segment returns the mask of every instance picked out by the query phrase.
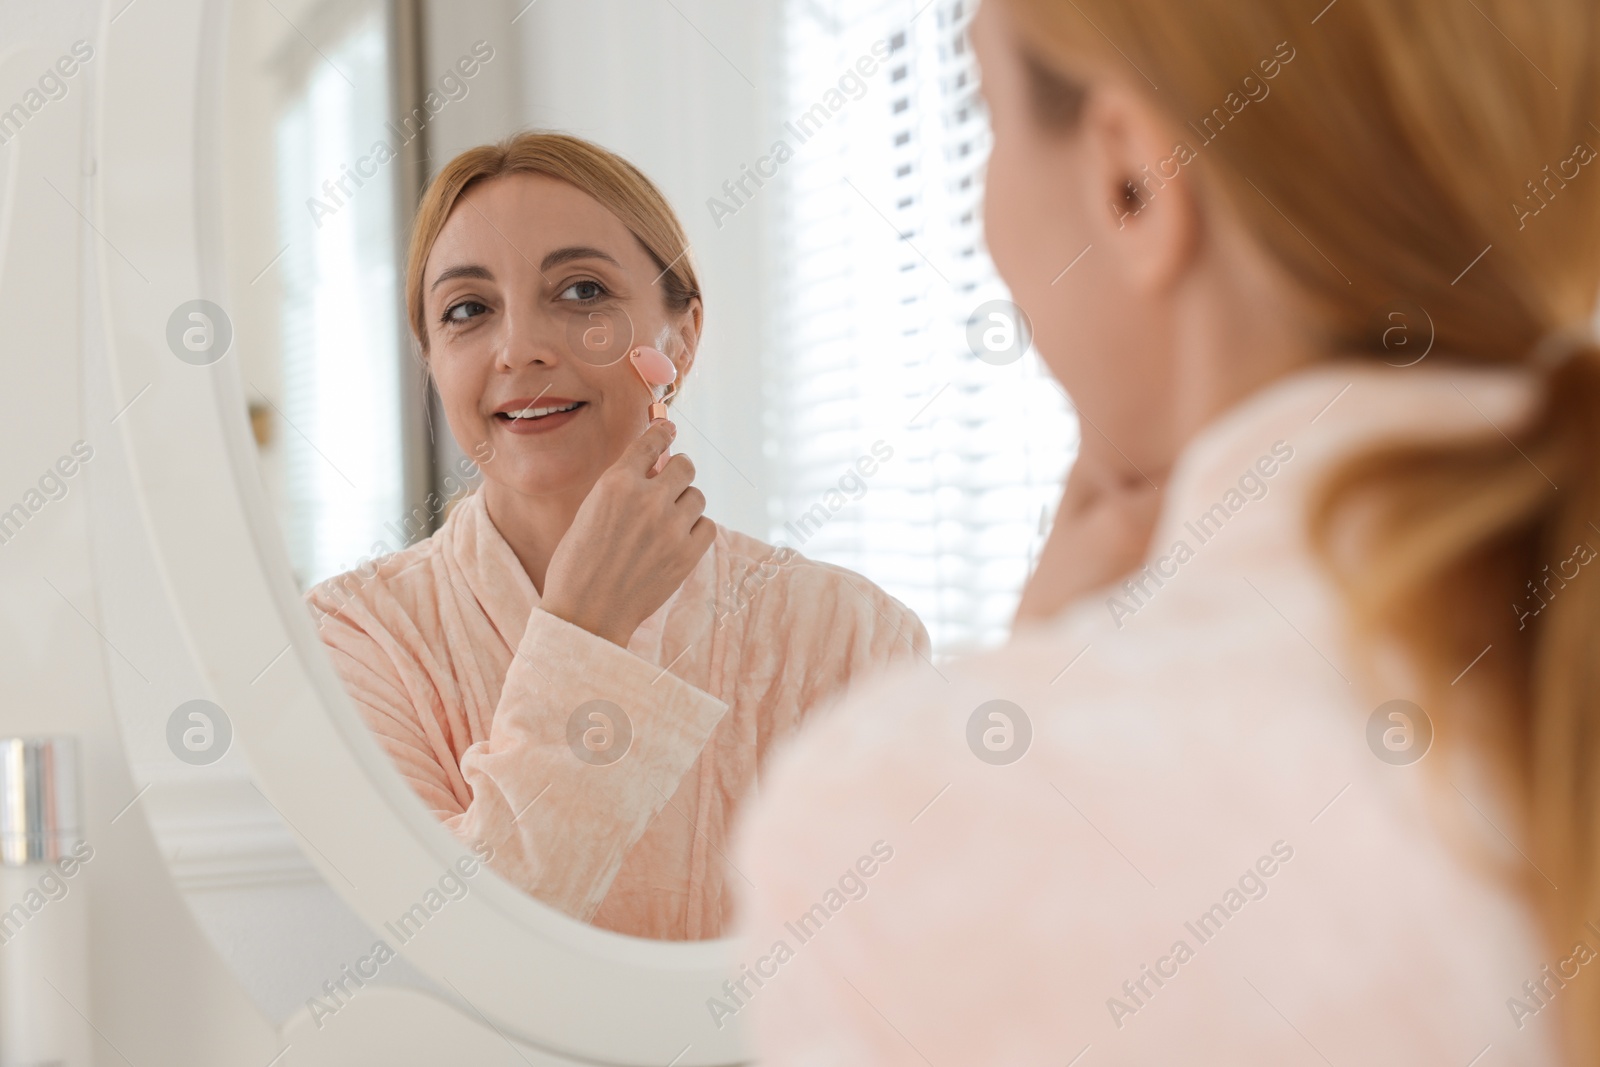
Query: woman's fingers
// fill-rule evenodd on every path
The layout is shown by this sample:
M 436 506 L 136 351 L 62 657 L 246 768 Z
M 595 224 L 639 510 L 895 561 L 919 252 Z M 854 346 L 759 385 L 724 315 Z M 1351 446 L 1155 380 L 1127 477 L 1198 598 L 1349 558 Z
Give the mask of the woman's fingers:
M 639 624 L 659 608 L 701 560 L 716 538 L 716 525 L 704 517 L 706 498 L 692 483 L 697 471 L 689 457 L 668 453 L 677 428 L 668 420 L 657 420 L 628 447 L 590 492 L 550 561 L 542 603 L 547 611 L 624 646 Z M 663 464 L 660 474 L 652 472 L 658 461 Z
M 691 524 L 703 515 L 707 504 L 706 499 L 702 491 L 696 487 L 689 485 L 676 500 L 677 513 Z
M 702 515 L 698 518 L 690 529 L 688 534 L 693 560 L 698 561 L 710 547 L 716 536 L 718 527 L 714 521 Z
M 665 419 L 653 422 L 629 447 L 616 464 L 644 476 L 648 475 L 662 454 L 670 445 L 676 434 L 676 425 Z
M 677 499 L 692 483 L 697 472 L 694 462 L 686 455 L 679 453 L 670 458 L 655 479 L 656 483 L 669 495 L 669 499 Z

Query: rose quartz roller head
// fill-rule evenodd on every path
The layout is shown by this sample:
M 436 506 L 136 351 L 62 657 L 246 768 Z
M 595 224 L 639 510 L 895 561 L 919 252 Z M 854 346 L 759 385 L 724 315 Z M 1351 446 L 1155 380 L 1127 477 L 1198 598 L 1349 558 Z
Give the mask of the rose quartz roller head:
M 675 394 L 676 367 L 666 355 L 653 347 L 641 346 L 629 351 L 630 362 L 646 386 L 651 398 L 649 413 L 650 422 L 667 418 L 668 410 L 665 401 Z M 652 474 L 660 474 L 671 454 L 664 450 L 652 469 Z M 668 386 L 668 391 L 657 401 L 655 390 L 658 385 Z
M 675 393 L 676 367 L 666 355 L 653 347 L 641 346 L 632 350 L 629 354 L 630 361 L 651 394 L 650 420 L 667 417 L 667 407 L 665 401 Z M 670 386 L 669 391 L 657 401 L 655 391 L 655 386 Z

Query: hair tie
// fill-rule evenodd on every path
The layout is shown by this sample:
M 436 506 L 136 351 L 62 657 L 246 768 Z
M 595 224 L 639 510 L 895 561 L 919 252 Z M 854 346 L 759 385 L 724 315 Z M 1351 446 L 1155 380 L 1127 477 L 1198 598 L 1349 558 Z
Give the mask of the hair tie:
M 1600 347 L 1600 340 L 1589 330 L 1580 330 L 1569 327 L 1560 327 L 1546 332 L 1532 349 L 1531 361 L 1535 366 L 1548 371 L 1554 371 L 1563 367 L 1577 354 L 1584 351 L 1593 351 Z

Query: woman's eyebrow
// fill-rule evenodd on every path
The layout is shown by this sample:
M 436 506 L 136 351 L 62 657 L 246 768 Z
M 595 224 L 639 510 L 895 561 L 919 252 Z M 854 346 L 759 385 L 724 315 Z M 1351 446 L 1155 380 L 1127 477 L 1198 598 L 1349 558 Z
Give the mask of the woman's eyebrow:
M 488 269 L 480 265 L 471 264 L 449 267 L 438 275 L 430 287 L 430 292 L 445 282 L 455 278 L 465 277 L 493 281 L 494 277 Z
M 598 259 L 612 264 L 620 268 L 621 264 L 610 254 L 596 248 L 584 246 L 570 246 L 552 251 L 542 261 L 541 270 L 545 270 L 566 262 L 579 259 Z

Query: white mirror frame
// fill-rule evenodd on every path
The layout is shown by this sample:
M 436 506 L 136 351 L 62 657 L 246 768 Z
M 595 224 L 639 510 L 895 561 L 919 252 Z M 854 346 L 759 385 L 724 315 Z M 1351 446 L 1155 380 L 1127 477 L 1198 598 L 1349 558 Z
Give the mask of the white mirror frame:
M 179 304 L 198 298 L 226 302 L 221 266 L 219 120 L 228 0 L 141 0 L 134 18 L 121 3 L 106 5 L 98 63 L 103 64 L 90 218 L 102 237 L 94 264 L 105 295 L 104 325 L 119 415 L 147 528 L 175 614 L 216 701 L 227 711 L 260 789 L 305 843 L 308 858 L 372 931 L 392 942 L 383 924 L 408 910 L 466 849 L 428 813 L 371 737 L 335 674 L 294 583 L 279 529 L 259 479 L 235 354 L 203 367 L 182 362 L 166 348 L 167 319 Z M 662 943 L 626 937 L 591 927 L 541 904 L 496 877 L 480 872 L 466 896 L 441 908 L 402 953 L 440 986 L 452 989 L 494 1029 L 557 1055 L 606 1064 L 711 1067 L 746 1060 L 743 1029 L 736 1020 L 717 1030 L 705 1005 L 732 974 L 733 941 Z

